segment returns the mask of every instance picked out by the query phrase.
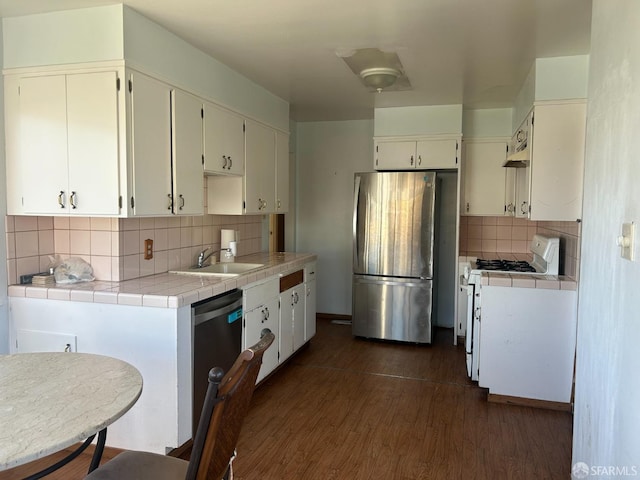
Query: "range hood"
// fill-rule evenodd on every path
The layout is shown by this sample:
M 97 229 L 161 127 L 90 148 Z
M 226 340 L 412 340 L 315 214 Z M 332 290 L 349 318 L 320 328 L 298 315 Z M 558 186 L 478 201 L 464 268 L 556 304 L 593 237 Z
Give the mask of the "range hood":
M 524 144 L 521 149 L 517 150 L 513 153 L 507 156 L 507 160 L 502 167 L 513 168 L 526 168 L 529 164 L 530 159 L 529 150 L 527 144 Z

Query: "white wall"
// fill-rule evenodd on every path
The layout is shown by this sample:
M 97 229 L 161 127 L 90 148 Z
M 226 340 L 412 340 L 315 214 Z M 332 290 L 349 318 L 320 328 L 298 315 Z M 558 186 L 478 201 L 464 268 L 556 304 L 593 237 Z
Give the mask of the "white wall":
M 373 171 L 373 120 L 297 123 L 297 187 L 298 191 L 297 206 L 297 250 L 316 253 L 318 257 L 317 268 L 317 311 L 323 313 L 351 315 L 352 233 L 353 179 L 356 171 Z
M 124 58 L 135 65 L 141 65 L 151 72 L 165 78 L 173 84 L 233 109 L 243 114 L 265 122 L 278 129 L 287 132 L 289 128 L 289 104 L 225 65 L 192 46 L 177 36 L 128 7 L 123 9 L 124 37 Z
M 123 59 L 122 5 L 108 6 L 48 13 L 18 17 L 3 18 L 4 50 L 4 68 L 25 67 L 39 65 L 53 65 Z
M 130 8 L 122 5 L 105 6 L 6 18 L 2 19 L 4 30 L 4 69 L 23 67 L 126 60 L 128 66 L 141 69 L 171 84 L 221 104 L 286 132 L 289 127 L 289 106 L 287 102 L 241 75 Z
M 563 99 L 582 98 L 586 98 L 588 85 L 589 55 L 576 55 L 572 56 L 544 58 L 536 59 L 535 101 Z
M 419 106 L 374 108 L 374 135 L 378 136 L 456 134 L 460 134 L 462 130 L 462 104 L 457 105 Z
M 7 298 L 6 239 L 5 223 L 6 209 L 6 195 L 0 193 L 0 354 L 8 353 L 9 349 L 8 341 L 8 330 L 9 328 Z M 4 115 L 0 115 L 0 185 L 6 185 L 5 174 L 4 123 Z M 3 77 L 0 77 L 0 112 L 4 112 L 4 94 Z M 0 47 L 0 64 L 2 64 L 2 50 Z M 0 25 L 0 39 L 2 36 L 2 25 Z M 0 192 L 4 192 L 5 188 L 1 188 Z
M 636 262 L 620 259 L 615 237 L 621 233 L 621 222 L 640 222 L 640 190 L 637 182 L 640 166 L 637 153 L 640 149 L 640 50 L 640 3 L 636 0 L 593 0 L 591 51 L 588 94 L 588 109 L 579 301 L 575 414 L 574 421 L 573 462 L 584 462 L 589 466 L 635 467 L 640 475 L 640 382 L 637 377 L 640 370 L 640 297 L 636 291 L 640 274 L 640 249 L 636 247 Z
M 509 108 L 500 108 L 498 109 L 471 109 L 463 111 L 462 128 L 463 138 L 494 137 L 511 137 L 512 133 L 512 117 L 513 109 Z

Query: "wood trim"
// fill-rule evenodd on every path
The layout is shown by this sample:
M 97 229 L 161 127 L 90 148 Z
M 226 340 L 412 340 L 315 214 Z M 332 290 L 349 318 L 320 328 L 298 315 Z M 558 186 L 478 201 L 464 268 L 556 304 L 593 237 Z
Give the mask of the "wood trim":
M 491 394 L 489 393 L 487 397 L 488 402 L 523 406 L 527 407 L 540 408 L 560 411 L 573 412 L 573 405 L 570 403 L 558 402 L 510 396 L 505 395 Z
M 317 320 L 325 320 L 327 321 L 336 320 L 351 321 L 352 319 L 351 315 L 332 314 L 326 313 L 317 313 L 316 316 Z
M 304 270 L 301 269 L 285 276 L 280 278 L 280 293 L 281 293 L 299 284 L 303 283 L 304 279 Z

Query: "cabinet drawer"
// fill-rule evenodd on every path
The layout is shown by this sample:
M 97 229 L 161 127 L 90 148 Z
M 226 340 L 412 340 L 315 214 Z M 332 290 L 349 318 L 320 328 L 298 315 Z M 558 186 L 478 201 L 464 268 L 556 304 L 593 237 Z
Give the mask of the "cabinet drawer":
M 250 311 L 261 305 L 271 298 L 279 296 L 279 288 L 278 277 L 274 277 L 267 280 L 266 282 L 255 285 L 245 289 L 243 293 L 243 307 L 245 311 Z
M 299 270 L 287 275 L 280 278 L 280 292 L 283 292 L 299 284 L 303 283 L 304 279 L 304 270 Z

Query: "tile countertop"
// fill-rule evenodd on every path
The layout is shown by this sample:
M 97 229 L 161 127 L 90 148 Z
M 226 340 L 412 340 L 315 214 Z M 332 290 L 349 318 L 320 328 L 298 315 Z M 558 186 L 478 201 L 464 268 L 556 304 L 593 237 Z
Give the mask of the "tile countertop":
M 262 268 L 234 277 L 219 277 L 163 273 L 119 282 L 97 281 L 73 284 L 56 285 L 49 287 L 26 285 L 12 285 L 8 287 L 8 296 L 13 297 L 20 297 L 115 304 L 167 308 L 177 308 L 188 305 L 281 273 L 301 268 L 306 264 L 316 260 L 316 254 L 300 253 L 259 253 L 236 258 L 237 262 L 265 264 Z

